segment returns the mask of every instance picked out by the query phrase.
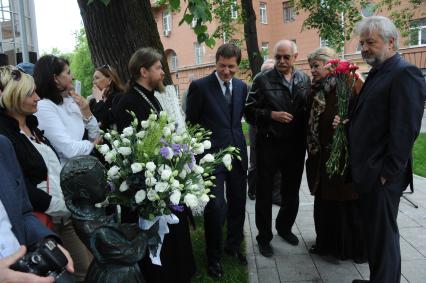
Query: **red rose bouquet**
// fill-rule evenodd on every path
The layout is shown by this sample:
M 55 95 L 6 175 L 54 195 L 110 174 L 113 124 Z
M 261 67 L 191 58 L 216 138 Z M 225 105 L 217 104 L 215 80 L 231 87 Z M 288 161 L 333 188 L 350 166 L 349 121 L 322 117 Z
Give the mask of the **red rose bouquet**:
M 335 91 L 337 98 L 337 109 L 338 107 L 337 115 L 341 118 L 342 122 L 348 118 L 349 101 L 355 82 L 358 78 L 358 74 L 355 73 L 358 67 L 349 61 L 337 59 L 329 61 L 325 67 L 330 71 L 328 79 L 330 85 L 335 87 Z M 344 126 L 341 122 L 337 127 L 333 136 L 333 140 L 332 144 L 330 157 L 326 163 L 326 170 L 329 175 L 343 175 L 347 167 L 349 158 L 347 137 L 345 131 Z

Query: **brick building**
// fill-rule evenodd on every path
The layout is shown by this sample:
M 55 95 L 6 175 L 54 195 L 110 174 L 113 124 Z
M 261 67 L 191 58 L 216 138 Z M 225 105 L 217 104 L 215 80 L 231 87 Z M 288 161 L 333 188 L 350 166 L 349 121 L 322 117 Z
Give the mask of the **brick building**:
M 170 13 L 167 7 L 155 5 L 155 1 L 151 1 L 153 11 L 162 42 L 167 56 L 174 83 L 181 94 L 186 91 L 190 81 L 210 74 L 214 68 L 215 60 L 215 53 L 218 46 L 225 41 L 217 40 L 216 47 L 211 49 L 202 44 L 198 44 L 195 35 L 190 25 L 185 24 L 178 26 L 182 18 L 184 9 L 175 13 Z M 297 64 L 299 68 L 306 70 L 310 74 L 306 58 L 309 53 L 324 43 L 315 30 L 302 30 L 302 24 L 307 15 L 306 13 L 295 14 L 294 10 L 289 1 L 267 0 L 253 0 L 254 9 L 256 13 L 259 48 L 264 51 L 265 57 L 273 56 L 273 48 L 277 41 L 284 39 L 294 40 L 298 44 L 299 54 Z M 421 11 L 426 11 L 426 1 L 416 11 L 413 21 L 412 34 L 409 39 L 402 39 L 400 51 L 407 60 L 419 67 L 426 76 L 426 15 Z M 344 57 L 353 61 L 359 65 L 361 72 L 367 72 L 369 68 L 362 60 L 358 46 L 358 41 L 354 39 L 345 43 Z M 243 26 L 237 26 L 236 38 L 241 37 Z M 373 15 L 369 9 L 362 10 L 364 16 Z M 208 25 L 210 32 L 214 30 L 216 24 L 212 23 Z M 403 0 L 402 6 L 407 2 Z

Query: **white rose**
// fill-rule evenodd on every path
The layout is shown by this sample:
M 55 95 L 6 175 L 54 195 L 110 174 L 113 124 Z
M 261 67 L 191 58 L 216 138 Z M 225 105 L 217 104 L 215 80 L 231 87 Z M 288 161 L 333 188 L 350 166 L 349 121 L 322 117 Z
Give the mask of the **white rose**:
M 150 114 L 148 119 L 152 121 L 156 121 L 157 119 L 157 115 L 155 114 Z
M 203 194 L 200 198 L 201 202 L 206 203 L 208 203 L 210 199 L 210 198 L 207 194 Z
M 170 185 L 171 187 L 176 189 L 179 188 L 180 184 L 178 180 L 173 180 Z
M 145 121 L 142 121 L 141 124 L 142 128 L 145 129 L 149 127 L 149 120 Z
M 112 151 L 107 152 L 104 158 L 106 159 L 104 160 L 110 164 L 115 161 L 116 157 L 116 151 L 114 150 L 110 150 Z
M 155 189 L 158 192 L 165 192 L 167 190 L 168 186 L 168 184 L 164 182 L 158 182 L 157 184 L 156 182 Z
M 143 168 L 142 163 L 134 163 L 131 165 L 131 169 L 133 173 L 137 173 L 141 171 L 142 171 Z
M 119 189 L 120 192 L 123 192 L 128 190 L 129 189 L 128 185 L 126 181 L 123 181 L 120 186 Z
M 209 180 L 207 181 L 205 181 L 204 184 L 206 187 L 213 186 L 213 183 Z
M 106 144 L 104 144 L 100 146 L 99 145 L 98 150 L 99 152 L 104 155 L 108 152 L 109 152 L 110 149 L 108 145 Z
M 167 112 L 165 111 L 160 111 L 159 115 L 160 115 L 161 118 L 167 118 Z
M 206 150 L 211 148 L 211 142 L 209 140 L 205 140 L 203 143 L 204 149 L 206 149 Z
M 172 172 L 171 170 L 163 170 L 161 174 L 161 179 L 164 180 L 169 180 L 170 176 L 171 178 Z
M 145 190 L 140 190 L 136 192 L 135 196 L 135 200 L 137 204 L 141 203 L 146 197 L 146 193 Z
M 154 176 L 154 173 L 151 171 L 146 170 L 144 175 L 145 175 L 146 178 L 150 178 Z
M 225 154 L 225 155 L 222 159 L 223 163 L 228 170 L 231 170 L 232 168 L 232 156 L 229 154 Z
M 118 174 L 120 169 L 119 167 L 114 165 L 115 166 L 113 166 L 108 170 L 107 175 L 109 177 L 112 179 L 115 179 L 119 177 Z
M 132 152 L 130 147 L 119 147 L 118 150 L 118 152 L 124 156 L 127 156 L 131 154 L 131 152 Z
M 116 148 L 118 148 L 120 144 L 121 143 L 117 140 L 114 140 L 113 142 L 113 146 Z
M 180 203 L 181 193 L 179 190 L 174 190 L 170 197 L 170 202 L 174 205 L 178 205 Z
M 124 128 L 122 132 L 123 132 L 124 135 L 128 137 L 132 135 L 134 130 L 132 127 L 127 127 L 125 128 Z
M 199 143 L 198 143 L 194 145 L 194 154 L 197 155 L 204 153 L 204 148 L 203 144 Z
M 157 182 L 156 178 L 152 177 L 148 177 L 150 178 L 146 178 L 145 183 L 146 185 L 151 187 L 155 185 Z
M 141 131 L 136 134 L 137 138 L 138 138 L 142 139 L 145 135 L 145 131 Z
M 178 144 L 182 142 L 182 137 L 179 135 L 173 135 L 172 138 L 173 143 L 178 143 Z
M 168 126 L 172 133 L 173 132 L 176 130 L 175 123 L 169 123 Z
M 200 164 L 207 163 L 215 162 L 214 161 L 214 156 L 211 154 L 207 154 L 200 160 Z
M 203 174 L 204 172 L 204 168 L 200 166 L 196 165 L 194 167 L 194 172 L 197 174 Z
M 154 201 L 159 198 L 159 197 L 156 191 L 152 189 L 148 190 L 147 196 L 148 200 L 153 201 Z
M 156 166 L 153 161 L 152 163 L 151 161 L 147 163 L 146 162 L 146 166 L 147 170 L 151 171 L 155 171 L 156 167 Z
M 186 179 L 185 178 L 187 174 L 187 172 L 185 169 L 181 171 L 178 176 L 182 179 Z
M 192 194 L 188 193 L 184 198 L 184 200 L 185 204 L 191 208 L 194 208 L 198 206 L 198 200 L 196 196 Z
M 123 145 L 130 145 L 131 143 L 131 141 L 127 138 L 123 138 L 122 141 Z
M 171 167 L 169 165 L 165 164 L 162 164 L 158 166 L 158 173 L 160 173 L 160 174 L 165 170 L 170 170 L 171 172 Z
M 163 128 L 163 135 L 166 137 L 170 136 L 172 132 L 169 127 L 168 128 L 167 126 Z
M 104 136 L 105 139 L 107 140 L 111 140 L 112 137 L 110 133 L 106 133 Z

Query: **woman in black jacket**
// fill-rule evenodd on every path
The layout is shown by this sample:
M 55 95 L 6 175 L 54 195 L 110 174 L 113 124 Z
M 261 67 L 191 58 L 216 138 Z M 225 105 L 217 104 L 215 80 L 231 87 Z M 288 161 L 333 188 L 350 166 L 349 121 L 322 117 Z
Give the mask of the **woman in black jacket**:
M 74 261 L 76 279 L 80 281 L 84 280 L 91 256 L 79 239 L 74 230 L 70 218 L 70 213 L 65 205 L 59 178 L 61 167 L 58 157 L 47 139 L 43 136 L 43 132 L 38 129 L 38 119 L 33 115 L 37 110 L 37 104 L 40 99 L 35 90 L 35 84 L 33 79 L 30 75 L 23 73 L 11 66 L 0 67 L 1 84 L 0 89 L 2 93 L 0 99 L 0 133 L 8 138 L 13 145 L 22 170 L 30 201 L 33 207 L 34 211 L 50 218 L 53 223 L 52 229 L 59 235 Z
M 99 123 L 99 126 L 102 130 L 113 129 L 116 122 L 113 114 L 113 110 L 118 103 L 124 91 L 124 86 L 114 69 L 107 64 L 96 69 L 93 76 L 93 80 L 92 97 L 89 103 L 91 111 Z

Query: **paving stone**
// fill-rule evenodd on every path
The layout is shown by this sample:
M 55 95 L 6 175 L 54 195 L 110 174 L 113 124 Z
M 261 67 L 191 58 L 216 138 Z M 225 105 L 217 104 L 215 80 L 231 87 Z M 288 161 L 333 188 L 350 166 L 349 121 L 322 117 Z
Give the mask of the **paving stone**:
M 425 259 L 425 258 L 418 250 L 408 243 L 405 239 L 401 237 L 400 240 L 401 255 L 402 261 L 408 260 L 421 259 Z
M 400 233 L 401 236 L 409 243 L 413 246 L 416 247 L 426 246 L 426 228 L 422 227 L 418 227 L 420 228 L 405 228 L 399 229 Z
M 422 283 L 426 282 L 426 259 L 422 259 L 424 260 L 415 260 L 403 261 L 402 264 L 402 273 L 407 280 L 411 283 Z
M 284 256 L 276 256 L 276 263 L 281 281 L 282 282 L 290 281 L 317 280 L 321 280 L 317 270 L 310 256 L 308 255 L 286 255 Z
M 398 226 L 401 230 L 401 228 L 420 227 L 421 225 L 412 219 L 410 216 L 405 213 L 399 213 L 397 218 Z
M 260 283 L 274 283 L 281 282 L 280 279 L 279 274 L 275 266 L 272 268 L 263 268 L 258 270 L 258 278 Z
M 257 283 L 259 282 L 258 277 L 258 272 L 254 255 L 248 255 L 247 258 L 248 264 L 249 278 L 249 282 L 252 283 Z
M 351 261 L 341 261 L 330 258 L 322 257 L 314 255 L 312 257 L 322 280 L 325 282 L 331 282 L 329 283 L 339 282 L 344 283 L 346 282 L 351 283 L 355 279 L 360 278 L 360 274 Z

